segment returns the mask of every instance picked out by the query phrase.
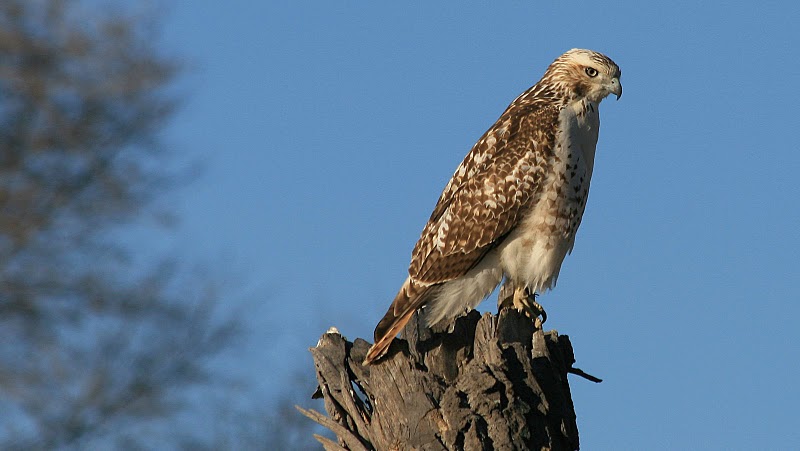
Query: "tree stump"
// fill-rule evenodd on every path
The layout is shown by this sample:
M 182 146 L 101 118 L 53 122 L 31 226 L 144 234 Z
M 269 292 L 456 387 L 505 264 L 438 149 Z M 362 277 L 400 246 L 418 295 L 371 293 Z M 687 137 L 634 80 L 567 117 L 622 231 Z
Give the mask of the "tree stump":
M 451 331 L 431 330 L 423 326 L 416 314 L 403 331 L 403 339 L 395 339 L 387 354 L 376 364 L 366 367 L 361 365 L 370 344 L 360 338 L 350 343 L 334 329 L 322 336 L 317 346 L 310 349 L 314 359 L 319 387 L 314 397 L 322 397 L 329 418 L 313 410 L 298 409 L 307 416 L 333 431 L 339 442 L 316 435 L 326 450 L 575 450 L 579 448 L 578 429 L 567 376 L 568 372 L 583 373 L 573 368 L 574 356 L 568 336 L 535 329 L 531 320 L 513 309 L 504 309 L 497 315 L 473 311 L 450 324 Z

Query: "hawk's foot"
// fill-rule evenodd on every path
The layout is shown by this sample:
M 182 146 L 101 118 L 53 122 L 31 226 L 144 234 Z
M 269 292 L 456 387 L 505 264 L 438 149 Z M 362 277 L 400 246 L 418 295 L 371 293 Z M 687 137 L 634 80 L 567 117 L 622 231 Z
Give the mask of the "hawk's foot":
M 531 292 L 526 288 L 518 288 L 514 290 L 513 296 L 505 298 L 499 303 L 499 308 L 508 307 L 513 307 L 519 311 L 524 312 L 529 318 L 533 319 L 536 328 L 541 328 L 543 323 L 547 320 L 547 315 L 544 309 L 536 300 L 537 294 Z

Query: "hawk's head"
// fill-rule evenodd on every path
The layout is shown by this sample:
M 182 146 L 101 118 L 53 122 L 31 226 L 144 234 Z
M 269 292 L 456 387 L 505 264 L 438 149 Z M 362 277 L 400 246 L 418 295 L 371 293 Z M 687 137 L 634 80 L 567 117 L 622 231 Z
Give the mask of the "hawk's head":
M 583 49 L 572 49 L 560 56 L 550 65 L 542 79 L 542 82 L 554 85 L 555 89 L 571 98 L 585 98 L 593 102 L 599 102 L 613 92 L 619 99 L 622 94 L 622 86 L 620 82 L 621 73 L 617 64 L 608 57 L 600 53 Z

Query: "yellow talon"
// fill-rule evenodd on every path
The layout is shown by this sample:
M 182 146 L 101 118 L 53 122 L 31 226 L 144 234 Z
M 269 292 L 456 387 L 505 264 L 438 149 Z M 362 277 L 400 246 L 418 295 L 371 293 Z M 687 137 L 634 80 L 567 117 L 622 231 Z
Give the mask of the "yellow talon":
M 498 305 L 499 309 L 512 307 L 532 318 L 537 328 L 541 328 L 541 326 L 547 319 L 547 315 L 544 309 L 536 300 L 537 293 L 532 293 L 526 288 L 515 288 L 512 296 L 509 292 L 508 285 L 504 285 L 501 289 L 500 295 L 498 301 Z

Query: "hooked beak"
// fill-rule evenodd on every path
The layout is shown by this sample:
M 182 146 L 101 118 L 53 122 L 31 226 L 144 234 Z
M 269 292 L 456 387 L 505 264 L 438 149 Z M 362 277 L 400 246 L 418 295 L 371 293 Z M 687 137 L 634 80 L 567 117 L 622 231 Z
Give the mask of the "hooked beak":
M 609 87 L 610 92 L 616 95 L 617 99 L 618 100 L 619 100 L 622 94 L 622 86 L 619 80 L 619 78 L 615 77 L 611 79 L 611 81 Z

